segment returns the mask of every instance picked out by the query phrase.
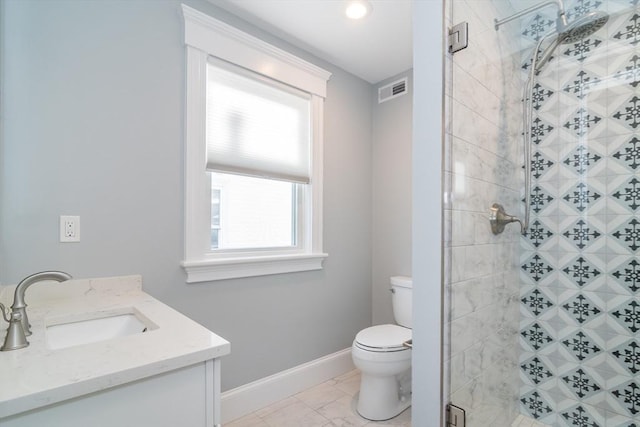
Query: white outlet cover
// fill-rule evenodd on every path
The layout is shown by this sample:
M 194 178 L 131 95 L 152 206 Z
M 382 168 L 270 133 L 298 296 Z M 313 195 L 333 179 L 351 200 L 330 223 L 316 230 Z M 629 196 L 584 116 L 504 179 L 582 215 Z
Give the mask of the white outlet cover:
M 80 217 L 78 216 L 60 215 L 59 232 L 59 242 L 80 242 Z

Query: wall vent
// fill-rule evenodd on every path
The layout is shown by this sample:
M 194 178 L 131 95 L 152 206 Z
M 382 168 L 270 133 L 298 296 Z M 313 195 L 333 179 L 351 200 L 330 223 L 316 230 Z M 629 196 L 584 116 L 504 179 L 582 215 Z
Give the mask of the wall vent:
M 378 91 L 378 102 L 381 103 L 402 95 L 406 94 L 408 90 L 408 83 L 406 77 L 402 79 L 389 84 L 379 88 Z

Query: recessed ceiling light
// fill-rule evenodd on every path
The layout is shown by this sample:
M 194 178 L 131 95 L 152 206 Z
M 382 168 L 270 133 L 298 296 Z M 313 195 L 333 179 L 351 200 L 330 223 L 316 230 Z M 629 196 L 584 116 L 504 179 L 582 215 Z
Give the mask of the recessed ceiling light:
M 352 0 L 348 2 L 345 11 L 347 17 L 354 20 L 361 19 L 365 17 L 370 14 L 372 10 L 372 6 L 368 1 L 364 0 Z

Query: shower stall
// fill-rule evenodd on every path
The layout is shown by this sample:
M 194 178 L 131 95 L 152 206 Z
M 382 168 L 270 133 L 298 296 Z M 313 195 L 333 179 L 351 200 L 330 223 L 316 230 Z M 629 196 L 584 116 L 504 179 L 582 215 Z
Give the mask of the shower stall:
M 466 427 L 539 426 L 640 427 L 640 131 L 640 2 L 636 0 L 558 0 L 546 2 L 523 0 L 449 0 L 445 6 L 446 27 L 468 22 L 469 47 L 445 58 L 444 254 L 445 263 L 444 400 L 465 410 Z M 508 212 L 502 232 L 493 233 L 489 218 L 496 218 L 495 203 Z

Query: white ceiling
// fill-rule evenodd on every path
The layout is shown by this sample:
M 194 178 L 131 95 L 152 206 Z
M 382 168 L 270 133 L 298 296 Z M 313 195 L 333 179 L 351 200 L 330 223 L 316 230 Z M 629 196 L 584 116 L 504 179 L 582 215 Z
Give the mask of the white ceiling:
M 412 68 L 412 29 L 411 0 L 369 0 L 373 8 L 372 13 L 363 20 L 355 21 L 348 19 L 344 13 L 346 0 L 209 0 L 210 2 L 279 37 L 373 84 Z

